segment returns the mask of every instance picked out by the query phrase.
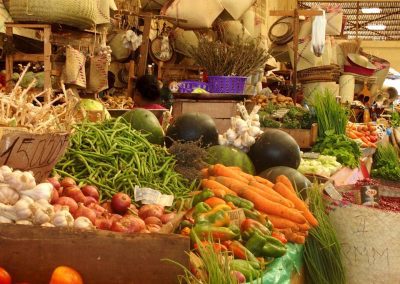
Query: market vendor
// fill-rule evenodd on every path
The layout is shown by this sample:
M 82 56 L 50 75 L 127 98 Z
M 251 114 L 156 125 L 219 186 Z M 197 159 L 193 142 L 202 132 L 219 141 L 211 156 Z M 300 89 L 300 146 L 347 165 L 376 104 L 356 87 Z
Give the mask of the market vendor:
M 157 109 L 161 110 L 166 109 L 160 104 L 161 98 L 161 94 L 159 84 L 157 78 L 151 75 L 145 75 L 138 78 L 135 89 L 133 98 L 134 100 L 135 107 L 139 108 L 150 109 Z

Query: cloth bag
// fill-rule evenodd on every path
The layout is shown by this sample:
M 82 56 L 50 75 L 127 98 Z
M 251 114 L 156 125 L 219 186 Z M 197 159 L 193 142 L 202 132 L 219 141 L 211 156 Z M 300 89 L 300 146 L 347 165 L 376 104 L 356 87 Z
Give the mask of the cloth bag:
M 83 53 L 76 49 L 70 46 L 66 46 L 66 60 L 64 68 L 62 77 L 65 84 L 74 85 L 81 88 L 86 88 L 86 75 L 85 71 L 86 57 Z

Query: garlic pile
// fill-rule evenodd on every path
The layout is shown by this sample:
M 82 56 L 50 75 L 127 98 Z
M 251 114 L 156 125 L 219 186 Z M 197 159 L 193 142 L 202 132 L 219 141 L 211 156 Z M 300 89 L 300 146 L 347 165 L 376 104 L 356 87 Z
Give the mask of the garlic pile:
M 12 223 L 24 225 L 40 225 L 46 227 L 72 227 L 84 229 L 94 229 L 93 225 L 89 219 L 77 218 L 75 221 L 69 210 L 68 206 L 64 206 L 57 210 L 50 203 L 53 196 L 53 185 L 47 182 L 36 184 L 35 179 L 32 172 L 24 172 L 17 170 L 13 171 L 9 166 L 0 166 L 0 223 Z
M 240 116 L 236 116 L 231 118 L 231 126 L 223 135 L 219 135 L 219 145 L 231 145 L 244 151 L 247 152 L 252 145 L 254 144 L 256 139 L 262 132 L 260 128 L 260 124 L 258 112 L 260 109 L 259 105 L 254 106 L 253 111 L 249 114 L 243 103 L 237 104 L 237 106 Z
M 102 46 L 99 48 L 99 52 L 98 54 L 102 56 L 105 56 L 107 59 L 107 65 L 109 66 L 111 64 L 112 58 L 111 53 L 112 55 L 112 50 L 110 46 L 104 45 L 106 46 Z

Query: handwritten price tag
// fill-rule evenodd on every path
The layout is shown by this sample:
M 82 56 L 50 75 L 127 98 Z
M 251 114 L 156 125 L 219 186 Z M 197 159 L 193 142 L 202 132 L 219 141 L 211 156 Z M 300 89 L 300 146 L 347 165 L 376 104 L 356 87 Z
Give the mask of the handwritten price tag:
M 3 129 L 0 128 L 0 165 L 8 165 L 14 169 L 25 170 L 23 171 L 30 170 L 34 173 L 35 178 L 39 182 L 45 179 L 58 161 L 64 153 L 68 145 L 69 139 L 69 133 L 49 134 L 34 134 L 26 132 L 16 131 L 8 132 L 7 128 Z

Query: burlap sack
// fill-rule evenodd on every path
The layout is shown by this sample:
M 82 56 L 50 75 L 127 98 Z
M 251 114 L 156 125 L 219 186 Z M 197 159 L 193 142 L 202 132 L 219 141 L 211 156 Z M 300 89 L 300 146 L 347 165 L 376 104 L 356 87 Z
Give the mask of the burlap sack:
M 174 1 L 170 1 L 165 4 L 162 10 L 162 14 L 169 17 L 187 20 L 187 23 L 178 22 L 178 26 L 188 29 L 192 29 L 211 28 L 212 24 L 221 13 L 224 9 L 219 0 L 204 0 L 200 1 L 186 0 L 178 0 Z
M 194 48 L 198 46 L 199 40 L 197 36 L 194 31 L 189 30 L 185 30 L 178 28 L 176 29 L 175 29 L 173 33 L 174 45 L 174 49 L 178 52 L 183 54 L 187 56 L 189 56 L 189 54 L 188 50 L 193 47 L 195 47 Z
M 108 67 L 109 63 L 107 59 L 107 55 L 103 54 L 101 55 L 97 55 L 90 57 L 90 60 L 87 77 L 88 77 L 87 91 L 89 92 L 98 93 L 108 88 Z
M 238 40 L 238 38 L 243 39 L 245 40 L 250 38 L 251 36 L 250 34 L 240 21 L 224 21 L 219 24 L 219 27 L 223 35 L 223 36 L 227 43 L 232 43 Z
M 78 50 L 70 46 L 66 46 L 66 60 L 63 72 L 63 80 L 65 84 L 69 84 L 74 85 L 81 88 L 86 88 L 86 77 L 85 68 L 86 58 L 84 54 Z
M 125 47 L 123 43 L 124 37 L 126 33 L 126 31 L 122 31 L 112 36 L 112 38 L 109 43 L 110 48 L 111 46 L 112 52 L 112 57 L 117 61 L 122 62 L 128 59 L 131 54 L 131 50 Z
M 330 210 L 329 215 L 342 247 L 342 251 L 348 284 L 363 284 L 367 283 L 382 284 L 386 284 L 398 283 L 400 278 L 400 270 L 398 269 L 400 262 L 400 244 L 399 240 L 400 226 L 400 214 L 342 202 L 335 201 L 331 203 L 329 207 Z M 382 187 L 379 192 L 382 194 Z
M 257 1 L 254 0 L 243 0 L 239 1 L 235 0 L 220 0 L 221 4 L 234 19 L 237 20 Z

